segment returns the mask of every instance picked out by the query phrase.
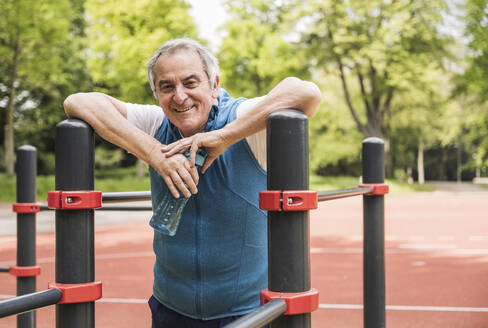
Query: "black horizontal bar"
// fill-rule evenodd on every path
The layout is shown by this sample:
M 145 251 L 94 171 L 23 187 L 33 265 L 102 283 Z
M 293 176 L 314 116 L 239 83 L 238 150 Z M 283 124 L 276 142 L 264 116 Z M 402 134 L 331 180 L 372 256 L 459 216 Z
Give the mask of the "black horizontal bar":
M 56 304 L 61 300 L 62 294 L 61 290 L 55 289 L 49 289 L 42 291 L 15 297 L 6 300 L 0 301 L 0 318 L 16 314 L 18 314 L 34 310 L 43 307 L 51 305 Z
M 151 192 L 149 191 L 134 191 L 130 192 L 107 192 L 102 194 L 102 202 L 115 202 L 136 201 L 142 201 L 151 200 Z
M 102 206 L 102 207 L 95 210 L 99 211 L 152 211 L 152 206 Z
M 373 189 L 373 187 L 359 187 L 355 188 L 345 189 L 326 191 L 320 191 L 317 193 L 318 199 L 318 201 L 326 201 L 330 200 L 343 198 L 355 196 L 370 193 Z
M 152 206 L 113 206 L 109 205 L 107 206 L 103 206 L 100 208 L 95 209 L 95 210 L 100 211 L 147 211 L 152 211 Z M 54 209 L 48 208 L 47 205 L 41 205 L 40 207 L 41 211 L 51 210 L 55 210 Z
M 10 270 L 10 268 L 8 267 L 0 267 L 0 272 L 9 272 Z
M 227 328 L 259 328 L 264 326 L 280 316 L 286 311 L 287 307 L 286 302 L 282 299 L 278 298 L 271 301 L 262 306 L 250 313 L 229 324 L 224 327 Z

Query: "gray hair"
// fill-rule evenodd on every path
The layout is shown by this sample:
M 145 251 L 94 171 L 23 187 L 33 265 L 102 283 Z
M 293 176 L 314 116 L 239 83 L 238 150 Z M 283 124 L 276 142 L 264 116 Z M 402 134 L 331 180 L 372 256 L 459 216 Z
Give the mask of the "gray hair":
M 195 51 L 200 57 L 204 69 L 209 79 L 210 87 L 213 87 L 216 77 L 220 75 L 219 70 L 219 64 L 217 59 L 209 50 L 204 47 L 197 41 L 187 38 L 180 38 L 167 41 L 161 46 L 150 59 L 147 65 L 148 79 L 155 98 L 158 99 L 155 84 L 155 66 L 158 59 L 164 55 L 171 54 L 180 49 L 186 49 Z

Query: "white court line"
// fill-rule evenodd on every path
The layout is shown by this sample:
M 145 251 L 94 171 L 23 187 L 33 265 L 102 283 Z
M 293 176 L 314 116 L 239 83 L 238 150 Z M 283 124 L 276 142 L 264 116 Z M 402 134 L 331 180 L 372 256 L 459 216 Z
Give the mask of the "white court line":
M 140 304 L 147 304 L 148 302 L 148 300 L 144 299 L 133 299 L 115 298 L 105 298 L 105 297 L 96 301 L 96 302 L 111 303 L 128 303 L 135 304 L 133 303 Z
M 469 241 L 486 241 L 488 240 L 488 236 L 484 235 L 479 235 L 477 236 L 469 236 Z
M 401 248 L 389 249 L 390 248 L 385 249 L 385 254 L 406 254 L 428 252 L 436 252 L 448 255 L 475 255 L 473 256 L 482 255 L 488 255 L 488 249 L 456 249 L 449 245 L 446 246 L 430 244 L 431 245 L 421 244 L 416 245 L 414 244 L 408 244 L 413 247 L 407 247 L 407 244 L 403 244 Z M 309 249 L 311 254 L 362 254 L 364 249 L 360 248 L 313 248 Z
M 452 255 L 488 255 L 488 249 L 455 249 L 456 245 L 450 244 L 403 244 L 398 247 L 393 249 L 388 248 L 384 249 L 386 254 L 404 254 L 424 252 L 434 251 Z M 313 247 L 309 249 L 311 254 L 363 254 L 363 248 L 319 248 Z M 155 257 L 154 253 L 152 251 L 148 252 L 117 253 L 111 254 L 99 254 L 95 255 L 95 260 L 131 258 L 144 257 Z M 55 257 L 50 257 L 48 258 L 41 258 L 37 259 L 37 264 L 46 263 L 55 263 Z M 0 262 L 0 267 L 15 265 L 15 260 L 5 261 Z
M 488 312 L 488 308 L 463 307 L 439 306 L 416 306 L 394 305 L 386 305 L 386 310 L 405 311 L 420 311 L 443 312 Z M 109 303 L 116 303 L 139 304 L 145 304 L 149 301 L 145 299 L 121 298 L 102 298 L 96 302 Z M 364 305 L 354 304 L 319 304 L 319 309 L 333 309 L 356 310 L 362 310 Z M 0 299 L 5 299 L 10 298 L 16 295 L 0 295 Z
M 423 311 L 446 312 L 488 312 L 488 308 L 461 307 L 434 306 L 414 306 L 392 305 L 386 305 L 386 310 L 409 311 Z M 324 309 L 353 309 L 362 310 L 364 305 L 346 304 L 319 304 L 319 308 Z
M 123 258 L 146 257 L 150 257 L 155 256 L 153 251 L 149 252 L 139 252 L 125 253 L 103 254 L 96 254 L 95 256 L 95 260 L 104 259 L 114 259 Z M 54 257 L 50 257 L 48 258 L 41 258 L 37 259 L 36 263 L 52 263 L 56 262 Z M 0 266 L 2 266 L 15 265 L 15 261 L 2 261 L 4 262 L 0 262 Z

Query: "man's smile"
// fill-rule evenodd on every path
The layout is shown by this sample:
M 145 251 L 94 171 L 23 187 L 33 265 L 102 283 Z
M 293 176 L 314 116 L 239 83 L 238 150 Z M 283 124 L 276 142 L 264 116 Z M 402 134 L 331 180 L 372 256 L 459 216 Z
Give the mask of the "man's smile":
M 175 108 L 175 107 L 173 108 L 176 112 L 181 113 L 188 111 L 195 107 L 193 104 L 192 106 L 190 106 L 183 108 L 179 109 L 181 108 Z

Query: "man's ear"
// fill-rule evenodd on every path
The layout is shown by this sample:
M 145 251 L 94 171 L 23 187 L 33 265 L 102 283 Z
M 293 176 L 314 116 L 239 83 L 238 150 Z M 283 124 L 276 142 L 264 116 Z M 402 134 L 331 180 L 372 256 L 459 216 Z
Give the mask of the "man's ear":
M 218 75 L 215 78 L 215 80 L 212 86 L 212 97 L 213 99 L 217 99 L 218 97 L 218 90 L 220 78 Z

